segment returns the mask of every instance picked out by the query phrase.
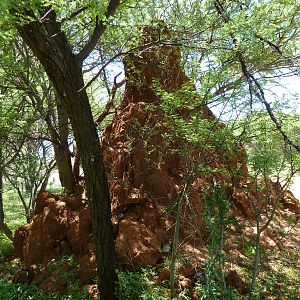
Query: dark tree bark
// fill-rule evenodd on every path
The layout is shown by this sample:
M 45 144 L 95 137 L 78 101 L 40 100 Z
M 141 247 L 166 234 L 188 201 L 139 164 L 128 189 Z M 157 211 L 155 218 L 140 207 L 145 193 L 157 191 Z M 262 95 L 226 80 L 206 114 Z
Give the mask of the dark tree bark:
M 111 219 L 111 212 L 109 191 L 99 144 L 99 140 L 86 91 L 83 89 L 84 83 L 82 72 L 82 60 L 77 57 L 73 54 L 67 38 L 56 20 L 56 16 L 54 11 L 48 11 L 45 22 L 32 21 L 17 28 L 21 36 L 42 64 L 61 100 L 68 114 L 72 126 L 79 151 L 85 176 L 87 192 L 92 215 L 93 231 L 93 236 L 96 249 L 96 254 L 98 266 L 99 284 L 101 298 L 108 300 L 116 299 L 115 292 L 115 286 L 117 278 L 115 271 L 114 241 L 114 237 Z M 31 11 L 25 13 L 37 20 Z
M 75 179 L 73 175 L 70 152 L 68 145 L 69 126 L 68 123 L 68 115 L 66 110 L 63 105 L 61 98 L 60 98 L 58 94 L 56 98 L 57 108 L 58 130 L 56 130 L 53 124 L 49 115 L 47 116 L 46 120 L 53 144 L 54 151 L 56 163 L 58 169 L 61 186 L 65 188 L 68 193 L 73 193 L 75 186 Z
M 61 186 L 65 188 L 68 193 L 73 193 L 75 186 L 75 182 L 74 177 L 72 172 L 71 159 L 70 152 L 68 148 L 68 134 L 65 132 L 68 132 L 68 128 L 66 129 L 62 129 L 57 131 L 48 113 L 46 117 L 47 128 L 50 134 L 54 151 L 55 158 L 61 184 Z M 65 122 L 65 124 L 61 126 L 69 126 Z
M 57 114 L 58 124 L 55 124 L 51 118 L 51 111 L 50 109 L 46 115 L 45 120 L 51 137 L 55 155 L 56 163 L 58 169 L 61 186 L 65 188 L 68 193 L 73 193 L 75 186 L 75 182 L 72 171 L 71 160 L 70 152 L 68 148 L 68 135 L 69 131 L 68 120 L 68 116 L 66 111 L 59 96 L 56 96 L 56 110 Z M 28 96 L 32 101 L 32 106 L 36 108 L 42 116 L 44 115 L 43 102 L 44 94 L 42 98 L 36 88 L 30 81 L 27 75 L 23 72 L 19 72 L 18 78 L 23 82 L 27 89 Z M 26 51 L 26 53 L 20 48 L 18 48 L 19 52 L 23 51 L 22 53 L 25 58 L 29 55 Z M 44 85 L 43 88 L 48 95 L 48 87 Z M 29 60 L 32 58 L 28 58 Z
M 63 185 L 70 193 L 74 192 L 75 182 L 72 170 L 71 158 L 68 143 L 69 130 L 68 121 L 68 116 L 67 112 L 64 107 L 60 97 L 57 97 L 57 108 L 59 132 L 61 146 L 59 150 L 60 168 L 59 167 L 60 173 L 60 179 Z

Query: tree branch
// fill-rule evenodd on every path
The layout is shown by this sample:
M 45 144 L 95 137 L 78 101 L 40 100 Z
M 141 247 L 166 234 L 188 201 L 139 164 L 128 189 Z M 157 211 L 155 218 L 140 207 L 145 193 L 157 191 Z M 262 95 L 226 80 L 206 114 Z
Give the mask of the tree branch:
M 107 26 L 104 20 L 98 20 L 98 16 L 96 19 L 96 25 L 91 36 L 89 40 L 79 53 L 76 56 L 78 61 L 81 63 L 85 60 L 94 49 L 96 46 L 99 39 L 106 29 Z M 120 4 L 120 0 L 110 0 L 109 4 L 105 13 L 105 18 L 106 20 L 110 17 L 114 15 L 117 9 Z
M 258 34 L 254 34 L 255 36 L 256 37 L 263 42 L 267 43 L 267 44 L 271 47 L 277 52 L 281 55 L 283 55 L 283 54 L 279 46 L 274 44 L 274 43 L 266 39 Z
M 78 8 L 68 16 L 67 16 L 63 18 L 62 18 L 60 22 L 62 23 L 66 21 L 68 21 L 74 18 L 80 14 L 80 13 L 84 11 L 89 7 L 83 6 L 81 6 Z
M 114 79 L 114 84 L 112 89 L 111 92 L 109 100 L 106 105 L 103 111 L 102 112 L 98 117 L 95 122 L 96 126 L 99 126 L 109 113 L 109 111 L 113 105 L 114 103 L 115 96 L 118 88 L 120 88 L 125 82 L 125 80 L 120 81 L 122 82 L 117 83 L 116 81 L 117 77 L 122 73 L 117 74 Z
M 144 45 L 140 45 L 132 48 L 127 51 L 123 52 L 121 51 L 116 54 L 107 61 L 99 70 L 92 79 L 83 86 L 78 92 L 80 92 L 88 88 L 100 75 L 109 64 L 119 57 L 122 56 L 129 54 L 138 50 L 144 51 L 152 47 L 153 46 L 161 44 L 162 45 L 169 45 L 165 43 L 160 42 L 162 41 L 158 41 L 156 42 L 150 42 Z M 125 44 L 120 48 L 124 48 Z
M 265 107 L 270 118 L 274 124 L 276 128 L 282 136 L 285 142 L 294 148 L 298 152 L 300 152 L 300 146 L 295 143 L 291 140 L 287 134 L 283 129 L 280 121 L 276 117 L 269 103 L 266 101 L 263 88 L 253 74 L 249 71 L 243 55 L 239 50 L 238 53 L 238 59 L 242 68 L 242 72 L 248 82 L 251 101 L 250 102 L 250 106 L 252 106 L 252 95 L 254 94 L 261 102 Z M 228 23 L 230 20 L 228 16 L 225 13 L 224 7 L 222 5 L 219 0 L 215 0 L 215 7 L 217 11 L 222 18 L 225 23 Z M 278 47 L 272 43 L 257 36 L 259 38 L 268 43 L 272 47 L 281 55 L 283 54 Z M 237 46 L 236 38 L 232 32 L 230 34 L 234 44 Z
M 259 91 L 260 92 L 256 92 L 256 95 L 257 97 L 264 105 L 270 118 L 274 124 L 277 130 L 279 131 L 283 138 L 285 142 L 293 147 L 296 151 L 300 153 L 300 146 L 295 143 L 291 140 L 287 134 L 283 129 L 281 123 L 276 117 L 270 105 L 266 100 L 264 96 L 264 94 L 262 88 L 256 79 L 252 74 L 251 77 L 257 87 Z
M 2 165 L 0 165 L 0 168 L 4 169 L 6 167 L 14 161 L 15 159 L 19 154 L 25 142 L 25 138 L 23 134 L 22 136 L 17 149 L 14 149 L 14 153 L 12 157 L 10 157 L 8 161 L 7 161 Z
M 92 79 L 79 90 L 79 92 L 81 92 L 89 87 L 100 75 L 107 66 L 116 59 L 121 56 L 125 54 L 126 53 L 120 52 L 118 53 L 111 58 L 103 65 Z
M 4 224 L 4 222 L 0 220 L 0 231 L 3 231 L 6 236 L 12 241 L 13 241 L 13 234 L 12 232 L 6 224 L 5 222 Z

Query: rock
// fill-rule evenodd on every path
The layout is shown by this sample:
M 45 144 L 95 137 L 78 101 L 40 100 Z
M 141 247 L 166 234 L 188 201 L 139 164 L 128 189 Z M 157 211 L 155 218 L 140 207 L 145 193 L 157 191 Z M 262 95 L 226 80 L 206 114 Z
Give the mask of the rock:
M 92 241 L 92 237 L 90 233 L 85 233 L 78 235 L 74 235 L 74 236 L 70 241 L 71 247 L 75 257 L 79 258 L 83 256 L 87 253 L 87 245 Z
M 195 266 L 191 264 L 187 264 L 189 265 L 183 265 L 178 268 L 177 273 L 184 277 L 191 279 L 194 276 L 195 272 Z
M 17 230 L 14 238 L 15 254 L 18 257 L 24 260 L 25 265 L 31 265 L 37 263 L 45 263 L 58 256 L 70 253 L 71 248 L 67 239 L 67 232 L 71 216 L 70 211 L 65 202 L 58 200 L 45 201 L 45 199 L 53 199 L 55 198 L 47 198 L 47 193 L 43 193 L 40 197 L 40 199 L 44 199 L 43 205 L 40 203 L 39 209 L 37 211 L 47 202 L 47 204 L 40 213 L 36 213 L 31 220 L 30 224 L 25 225 Z
M 239 211 L 247 218 L 253 220 L 255 217 L 255 212 L 251 205 L 250 198 L 245 194 L 249 191 L 246 191 L 246 193 L 242 190 L 237 188 L 234 188 L 232 195 L 232 197 L 231 195 L 234 204 L 238 210 Z
M 94 285 L 90 284 L 86 284 L 88 285 L 84 285 L 82 288 L 87 290 L 89 296 L 93 299 L 99 299 L 99 293 L 97 287 L 97 285 L 93 284 Z
M 178 276 L 177 284 L 179 291 L 182 291 L 186 289 L 191 289 L 192 285 L 192 280 L 181 275 Z
M 68 206 L 72 211 L 78 211 L 82 209 L 86 206 L 86 201 L 83 200 L 81 196 L 74 195 L 70 195 L 63 198 L 63 200 Z
M 91 212 L 89 207 L 86 208 L 82 209 L 81 209 L 79 213 L 79 228 L 80 234 L 85 233 L 91 233 L 92 225 L 91 216 Z
M 39 261 L 46 262 L 51 260 L 59 255 L 63 254 L 62 249 L 65 249 L 66 235 L 68 224 L 69 214 L 69 210 L 64 202 L 60 201 L 55 202 L 51 202 L 47 207 L 45 207 L 42 215 L 38 215 L 36 221 L 32 223 L 31 231 L 30 231 L 25 249 L 26 254 L 25 256 L 27 259 L 24 262 L 31 263 L 34 261 Z
M 68 220 L 70 212 L 70 211 L 65 202 L 61 201 L 57 201 L 55 202 L 51 202 L 48 206 L 44 208 L 43 215 L 42 223 L 43 227 L 43 233 L 45 234 L 49 234 L 53 239 L 58 240 L 62 240 L 65 238 L 68 226 Z

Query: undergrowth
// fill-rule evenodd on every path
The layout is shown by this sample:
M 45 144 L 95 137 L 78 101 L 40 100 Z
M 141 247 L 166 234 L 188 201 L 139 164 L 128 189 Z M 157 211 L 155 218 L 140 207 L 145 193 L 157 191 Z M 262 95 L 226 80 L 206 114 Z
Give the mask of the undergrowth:
M 11 191 L 4 193 L 3 201 L 5 216 L 5 221 L 9 227 L 13 232 L 20 226 L 26 223 L 26 219 L 25 215 L 24 210 L 21 203 L 18 199 L 17 194 Z M 11 257 L 13 254 L 13 247 L 12 242 L 8 239 L 4 233 L 0 231 L 0 259 Z
M 80 300 L 90 299 L 86 290 L 80 288 L 80 284 L 75 277 L 76 264 L 71 257 L 62 257 L 60 263 L 58 262 L 54 268 L 62 272 L 62 266 L 67 262 L 71 266 L 71 271 L 63 275 L 68 276 L 69 291 L 65 295 L 54 293 L 45 293 L 32 284 L 16 284 L 11 281 L 15 273 L 21 269 L 21 263 L 17 260 L 13 260 L 13 249 L 12 242 L 0 231 L 0 300 L 47 300 L 58 299 L 65 300 L 69 299 Z M 300 278 L 299 274 L 300 256 L 300 250 L 296 249 L 289 251 L 279 251 L 275 249 L 261 249 L 262 265 L 253 299 L 284 299 L 298 300 L 300 293 Z M 213 206 L 215 214 L 214 223 L 209 223 L 212 241 L 210 249 L 212 258 L 206 262 L 205 282 L 195 282 L 194 291 L 197 299 L 247 299 L 247 296 L 241 298 L 234 290 L 228 289 L 222 292 L 223 280 L 222 273 L 227 271 L 226 256 L 223 257 L 222 247 L 219 243 L 223 231 L 220 226 L 225 220 L 225 224 L 232 221 L 227 219 L 227 214 L 220 214 L 222 211 L 216 211 L 216 203 L 205 203 Z M 116 297 L 120 300 L 169 300 L 169 284 L 168 279 L 159 285 L 155 281 L 160 269 L 148 268 L 138 272 L 118 271 L 119 284 Z M 5 217 L 6 222 L 12 231 L 26 222 L 22 207 L 15 193 L 7 192 L 4 197 Z M 254 242 L 241 237 L 240 243 L 244 257 L 238 273 L 245 282 L 250 282 L 254 251 Z M 185 289 L 175 299 L 186 300 L 191 300 L 190 290 Z M 218 260 L 220 260 L 225 269 L 220 268 Z M 221 203 L 220 198 L 215 195 L 214 199 Z M 225 211 L 229 208 L 225 207 Z
M 70 299 L 75 300 L 84 300 L 89 299 L 87 292 L 70 293 L 66 295 L 62 295 L 57 293 L 46 293 L 39 289 L 35 285 L 21 284 L 13 284 L 5 280 L 0 279 L 0 300 L 56 300 L 54 299 L 66 300 Z
M 118 272 L 119 286 L 117 291 L 117 295 L 118 299 L 131 300 L 141 299 L 146 300 L 167 300 L 169 299 L 168 295 L 169 291 L 168 289 L 156 284 L 149 279 L 154 272 L 150 269 L 145 269 L 140 272 L 135 272 L 135 273 L 127 271 L 122 272 Z

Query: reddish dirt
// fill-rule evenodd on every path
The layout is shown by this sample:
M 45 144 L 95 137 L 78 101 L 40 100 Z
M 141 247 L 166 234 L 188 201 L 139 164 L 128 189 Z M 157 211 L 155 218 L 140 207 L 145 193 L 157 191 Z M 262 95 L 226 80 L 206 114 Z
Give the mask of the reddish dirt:
M 226 276 L 225 280 L 227 285 L 235 289 L 240 293 L 238 294 L 244 295 L 248 293 L 249 291 L 249 287 L 248 289 L 247 285 L 241 278 L 238 274 L 236 270 L 230 270 Z
M 153 46 L 149 49 L 145 49 L 140 56 L 132 54 L 125 60 L 126 87 L 121 105 L 117 108 L 112 124 L 106 128 L 101 140 L 101 147 L 110 187 L 113 222 L 116 238 L 116 254 L 119 267 L 134 270 L 147 266 L 154 266 L 169 254 L 174 228 L 176 202 L 179 198 L 188 175 L 186 166 L 197 162 L 209 168 L 220 170 L 209 176 L 200 173 L 192 178 L 183 203 L 179 240 L 182 253 L 188 254 L 197 261 L 203 259 L 203 249 L 207 234 L 202 215 L 204 210 L 203 197 L 211 194 L 210 187 L 215 184 L 226 186 L 226 193 L 232 200 L 231 214 L 252 220 L 256 216 L 250 201 L 254 197 L 260 206 L 266 191 L 254 194 L 253 183 L 247 179 L 248 173 L 245 161 L 245 151 L 241 145 L 237 145 L 229 154 L 211 144 L 209 148 L 197 146 L 175 137 L 171 139 L 165 137 L 170 130 L 167 116 L 160 107 L 160 101 L 152 82 L 157 79 L 166 91 L 175 91 L 189 80 L 180 67 L 180 52 L 178 48 L 167 46 Z M 82 282 L 88 282 L 96 276 L 96 265 L 95 252 L 91 236 L 91 217 L 87 201 L 83 195 L 83 189 L 79 187 L 75 194 L 65 197 L 43 192 L 36 198 L 36 208 L 30 223 L 18 229 L 14 237 L 15 255 L 21 258 L 27 266 L 39 263 L 45 264 L 59 256 L 73 254 L 79 263 L 78 276 Z M 299 213 L 299 203 L 290 193 L 286 193 L 281 201 L 284 208 Z M 205 105 L 198 107 L 202 112 L 202 117 L 212 121 L 211 130 L 222 130 L 223 124 L 216 124 L 214 116 Z M 179 279 L 178 285 L 183 289 L 191 286 L 191 275 L 186 271 Z M 40 286 L 47 290 L 52 290 L 54 273 Z M 232 280 L 238 282 L 236 273 L 230 273 L 227 279 L 237 290 L 243 287 L 233 285 Z M 182 149 L 188 149 L 189 157 L 186 161 L 179 154 Z M 177 113 L 188 118 L 189 112 L 188 108 L 183 108 Z M 160 282 L 167 279 L 167 269 L 158 277 Z M 276 199 L 276 187 L 270 185 L 273 199 Z
M 116 246 L 118 263 L 134 270 L 147 265 L 154 265 L 163 258 L 163 246 L 172 243 L 176 204 L 188 175 L 187 165 L 192 165 L 196 162 L 206 164 L 209 168 L 234 169 L 243 176 L 247 176 L 247 169 L 245 164 L 243 148 L 238 146 L 232 151 L 232 155 L 227 155 L 212 146 L 209 151 L 205 150 L 174 136 L 170 139 L 165 137 L 171 131 L 168 118 L 160 106 L 160 99 L 156 92 L 154 81 L 158 81 L 165 91 L 171 92 L 177 90 L 187 83 L 188 79 L 180 67 L 180 53 L 179 48 L 172 46 L 158 46 L 145 49 L 141 54 L 142 58 L 133 54 L 127 57 L 125 65 L 126 85 L 123 101 L 116 111 L 114 119 L 111 125 L 107 127 L 102 137 L 101 144 L 108 179 L 110 184 L 113 218 L 113 222 L 116 229 Z M 182 247 L 189 251 L 195 248 L 200 248 L 205 244 L 206 232 L 202 217 L 203 208 L 203 194 L 209 193 L 210 187 L 214 180 L 221 184 L 228 184 L 230 194 L 235 185 L 239 185 L 239 180 L 234 181 L 229 172 L 220 171 L 211 176 L 196 175 L 191 181 L 182 211 L 179 242 L 191 247 Z M 213 115 L 204 104 L 198 108 L 203 118 L 212 120 L 211 124 L 212 130 L 222 130 L 222 126 L 216 123 Z M 190 114 L 188 108 L 182 107 L 178 114 L 185 118 Z M 186 161 L 179 153 L 185 149 L 189 150 L 189 157 Z M 249 206 L 249 202 L 242 205 Z

